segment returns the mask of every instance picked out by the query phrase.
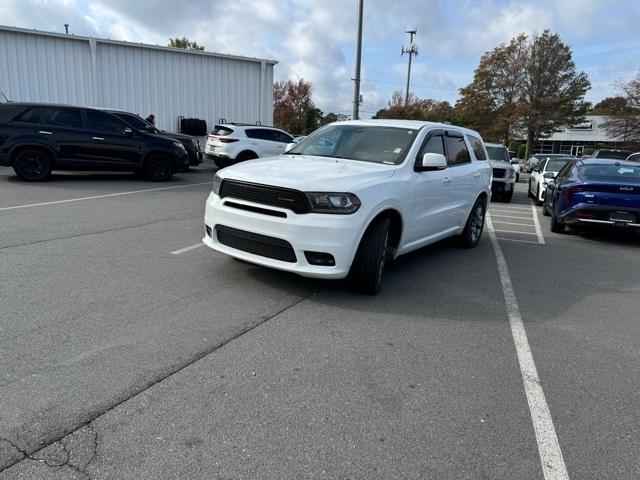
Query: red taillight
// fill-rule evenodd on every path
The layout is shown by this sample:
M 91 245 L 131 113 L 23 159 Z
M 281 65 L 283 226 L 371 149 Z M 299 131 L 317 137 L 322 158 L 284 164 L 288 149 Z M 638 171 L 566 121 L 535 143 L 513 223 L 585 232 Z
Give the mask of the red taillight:
M 579 193 L 583 191 L 583 187 L 570 187 L 565 190 L 564 195 L 564 200 L 565 204 L 571 204 L 573 196 L 575 193 Z
M 222 143 L 231 143 L 239 141 L 239 139 L 227 138 L 219 138 L 218 140 Z
M 587 211 L 581 210 L 579 210 L 575 212 L 576 216 L 582 218 L 587 218 L 596 219 L 597 217 L 597 215 L 595 213 Z

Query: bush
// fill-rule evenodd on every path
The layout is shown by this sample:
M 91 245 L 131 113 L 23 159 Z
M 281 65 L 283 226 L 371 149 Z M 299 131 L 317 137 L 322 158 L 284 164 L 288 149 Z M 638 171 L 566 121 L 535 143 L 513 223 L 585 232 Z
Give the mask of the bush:
M 517 155 L 519 159 L 524 159 L 524 158 L 526 151 L 526 144 L 523 144 L 518 148 Z

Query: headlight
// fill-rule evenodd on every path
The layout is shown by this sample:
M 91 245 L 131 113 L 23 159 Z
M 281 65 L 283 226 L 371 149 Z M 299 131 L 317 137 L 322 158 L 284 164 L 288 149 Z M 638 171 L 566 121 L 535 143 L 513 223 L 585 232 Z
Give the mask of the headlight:
M 214 177 L 213 184 L 213 192 L 217 195 L 219 195 L 221 186 L 222 180 L 218 175 L 217 172 Z
M 310 202 L 312 208 L 312 212 L 319 213 L 344 214 L 351 214 L 357 211 L 361 204 L 360 199 L 355 195 L 351 193 L 314 192 L 307 192 L 306 194 Z
M 513 168 L 509 168 L 511 169 L 508 169 L 508 177 L 511 178 L 515 176 L 515 170 Z

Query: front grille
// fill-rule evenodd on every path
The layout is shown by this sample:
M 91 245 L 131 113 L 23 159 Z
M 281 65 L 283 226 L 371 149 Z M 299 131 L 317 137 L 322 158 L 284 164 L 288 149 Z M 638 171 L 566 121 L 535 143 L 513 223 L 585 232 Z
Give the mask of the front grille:
M 493 177 L 496 178 L 504 178 L 506 171 L 505 169 L 499 168 L 493 168 Z
M 295 263 L 297 260 L 294 250 L 290 243 L 284 240 L 268 236 L 253 233 L 222 225 L 216 225 L 215 227 L 218 241 L 222 244 L 232 248 L 260 256 L 291 263 Z
M 230 197 L 267 205 L 288 209 L 298 214 L 309 213 L 310 209 L 306 196 L 300 191 L 265 185 L 256 184 L 231 180 L 223 180 L 220 189 L 220 198 Z
M 224 205 L 234 208 L 261 214 L 282 218 L 286 218 L 287 214 L 281 211 L 268 209 L 237 203 L 238 202 L 225 201 Z

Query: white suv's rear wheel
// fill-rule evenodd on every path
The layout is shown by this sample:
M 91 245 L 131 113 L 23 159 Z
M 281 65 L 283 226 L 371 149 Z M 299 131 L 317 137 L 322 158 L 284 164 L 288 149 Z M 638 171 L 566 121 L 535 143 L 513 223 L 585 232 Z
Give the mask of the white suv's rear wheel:
M 361 241 L 349 274 L 349 279 L 353 288 L 360 292 L 374 295 L 379 292 L 386 261 L 389 238 L 389 230 L 390 220 L 387 218 L 381 218 L 374 221 L 368 228 Z

